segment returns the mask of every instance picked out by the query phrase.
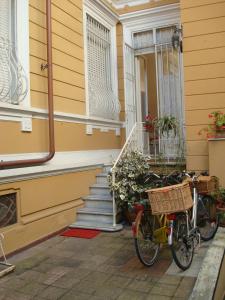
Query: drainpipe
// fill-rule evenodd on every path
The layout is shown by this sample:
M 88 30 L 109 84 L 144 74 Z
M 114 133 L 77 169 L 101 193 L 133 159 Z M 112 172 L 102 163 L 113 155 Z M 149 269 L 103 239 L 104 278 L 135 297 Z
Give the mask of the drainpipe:
M 52 59 L 52 35 L 51 12 L 51 0 L 46 0 L 46 16 L 47 38 L 47 56 L 48 78 L 48 105 L 49 119 L 48 117 L 49 125 L 49 151 L 48 155 L 42 158 L 36 159 L 19 160 L 11 161 L 0 161 L 0 168 L 4 168 L 24 167 L 42 164 L 52 159 L 55 153 L 55 149 L 54 126 L 54 119 L 53 96 L 53 82 Z

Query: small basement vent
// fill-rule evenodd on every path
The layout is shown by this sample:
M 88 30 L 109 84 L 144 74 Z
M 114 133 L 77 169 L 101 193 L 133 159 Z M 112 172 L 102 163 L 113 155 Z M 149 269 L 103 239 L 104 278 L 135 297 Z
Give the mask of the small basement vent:
M 9 193 L 11 194 L 0 195 L 0 228 L 15 224 L 16 222 L 17 224 L 17 210 L 16 199 L 17 194 L 15 193 Z

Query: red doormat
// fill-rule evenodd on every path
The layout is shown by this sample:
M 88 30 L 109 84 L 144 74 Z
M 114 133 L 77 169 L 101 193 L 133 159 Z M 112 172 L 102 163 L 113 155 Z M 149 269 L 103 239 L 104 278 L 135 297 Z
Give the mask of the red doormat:
M 69 229 L 65 231 L 61 234 L 61 236 L 72 237 L 84 238 L 89 239 L 96 237 L 101 231 L 98 230 L 86 229 L 72 228 L 74 229 Z

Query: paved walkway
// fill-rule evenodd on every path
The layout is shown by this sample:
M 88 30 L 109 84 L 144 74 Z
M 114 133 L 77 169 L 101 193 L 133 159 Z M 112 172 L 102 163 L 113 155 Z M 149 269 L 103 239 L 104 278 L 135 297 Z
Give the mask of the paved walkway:
M 136 257 L 130 228 L 126 228 L 123 231 L 115 233 L 102 233 L 93 239 L 68 238 L 60 236 L 56 236 L 9 259 L 10 262 L 16 264 L 16 270 L 12 273 L 0 279 L 0 300 L 56 299 L 67 300 L 80 299 L 78 300 L 89 299 L 98 300 L 103 299 L 134 300 L 149 299 L 153 300 L 180 299 L 188 299 L 194 285 L 201 261 L 206 249 L 206 243 L 202 248 L 199 255 L 196 256 L 198 263 L 193 262 L 192 267 L 186 273 L 180 272 L 172 263 L 171 256 L 168 248 L 162 249 L 158 260 L 153 267 L 149 268 L 143 266 Z

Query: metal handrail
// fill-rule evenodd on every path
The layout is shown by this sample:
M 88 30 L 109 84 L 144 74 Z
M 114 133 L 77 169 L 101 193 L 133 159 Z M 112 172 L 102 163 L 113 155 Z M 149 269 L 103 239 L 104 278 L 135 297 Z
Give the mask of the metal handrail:
M 133 127 L 126 141 L 117 158 L 114 163 L 113 167 L 111 169 L 112 182 L 112 186 L 114 186 L 116 182 L 116 168 L 126 152 L 127 151 L 137 150 L 142 153 L 149 156 L 149 158 L 156 162 L 160 162 L 160 152 L 164 153 L 164 163 L 172 163 L 179 158 L 181 164 L 183 162 L 182 159 L 183 157 L 182 152 L 185 151 L 184 146 L 184 139 L 178 135 L 176 138 L 172 137 L 165 137 L 158 132 L 159 140 L 156 139 L 156 133 L 154 133 L 153 140 L 153 149 L 151 149 L 150 140 L 149 134 L 144 127 L 145 123 L 143 122 L 137 122 Z M 113 195 L 113 226 L 116 226 L 116 213 L 117 213 L 115 197 L 115 192 L 114 189 L 112 193 Z
M 140 122 L 136 122 L 132 128 L 132 129 L 128 137 L 115 162 L 112 168 L 111 169 L 112 182 L 112 186 L 114 186 L 116 178 L 116 168 L 119 162 L 125 153 L 128 147 L 129 150 L 129 145 L 131 144 L 132 140 L 132 139 L 135 135 L 138 129 L 139 128 L 143 128 L 143 124 L 145 123 Z M 116 224 L 116 213 L 117 213 L 115 197 L 115 192 L 113 189 L 113 225 L 115 228 Z M 137 145 L 138 150 L 142 150 L 141 149 L 140 145 Z

